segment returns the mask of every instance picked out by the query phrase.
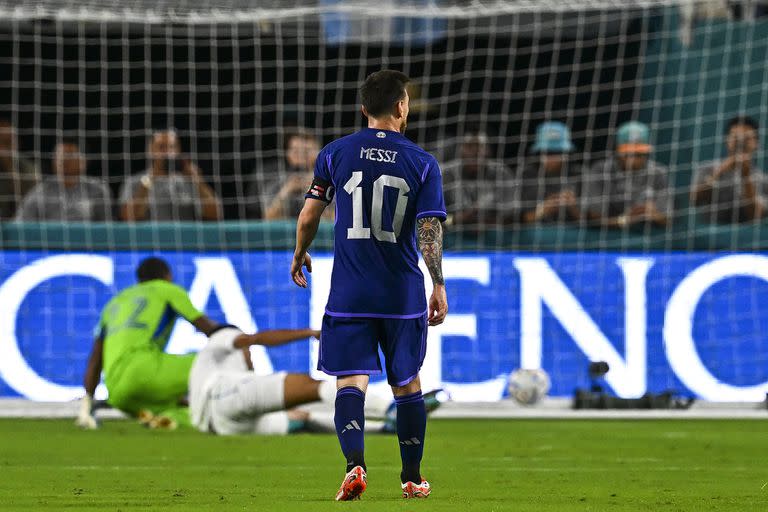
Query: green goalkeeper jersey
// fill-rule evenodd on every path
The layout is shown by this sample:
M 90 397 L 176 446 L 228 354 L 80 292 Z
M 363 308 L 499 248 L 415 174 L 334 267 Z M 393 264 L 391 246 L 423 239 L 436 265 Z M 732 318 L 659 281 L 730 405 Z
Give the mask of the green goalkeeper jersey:
M 179 286 L 164 280 L 157 279 L 141 283 L 123 290 L 109 301 L 103 310 L 97 332 L 97 337 L 104 341 L 103 368 L 107 382 L 116 365 L 121 364 L 124 356 L 139 352 L 149 352 L 162 353 L 166 346 L 178 315 L 192 322 L 204 315 L 193 306 L 186 291 Z

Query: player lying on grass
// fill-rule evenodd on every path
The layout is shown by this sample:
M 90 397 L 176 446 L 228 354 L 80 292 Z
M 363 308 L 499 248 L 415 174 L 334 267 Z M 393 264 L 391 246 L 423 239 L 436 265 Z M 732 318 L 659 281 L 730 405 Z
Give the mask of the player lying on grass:
M 206 334 L 218 333 L 220 326 L 195 309 L 183 289 L 171 283 L 172 274 L 166 262 L 158 258 L 148 258 L 141 263 L 137 272 L 140 283 L 123 291 L 110 301 L 105 308 L 88 364 L 84 381 L 86 391 L 76 423 L 83 428 L 96 428 L 93 395 L 103 369 L 109 396 L 109 404 L 153 427 L 170 428 L 179 425 L 191 426 L 186 400 L 193 365 L 197 361 L 208 361 L 197 374 L 226 381 L 230 377 L 241 383 L 243 377 L 252 377 L 254 381 L 269 387 L 261 390 L 262 400 L 269 404 L 282 403 L 292 405 L 323 400 L 332 406 L 335 399 L 335 384 L 317 381 L 304 374 L 278 374 L 262 376 L 253 375 L 250 354 L 247 349 L 232 351 L 220 360 L 212 357 L 211 351 L 204 349 L 200 354 L 172 355 L 163 352 L 178 312 Z M 313 418 L 307 411 L 291 411 L 262 421 L 259 428 L 251 431 L 261 433 L 286 433 L 302 428 L 317 430 L 334 430 L 320 414 Z M 320 333 L 307 329 L 266 331 L 250 336 L 247 344 L 275 345 L 307 338 Z M 369 417 L 382 417 L 390 403 L 381 397 L 365 411 Z M 236 433 L 221 426 L 216 431 L 222 433 Z M 431 405 L 435 407 L 439 404 L 432 395 Z
M 177 317 L 181 316 L 208 336 L 220 326 L 193 306 L 185 290 L 172 282 L 172 271 L 165 261 L 155 256 L 142 261 L 137 269 L 138 284 L 120 292 L 104 308 L 88 363 L 84 383 L 86 392 L 77 422 L 82 427 L 95 428 L 97 424 L 93 412 L 93 396 L 103 370 L 105 383 L 109 393 L 108 404 L 153 426 L 165 427 L 173 425 L 191 426 L 186 403 L 190 373 L 196 354 L 174 355 L 164 352 Z M 229 359 L 230 367 L 246 370 L 251 367 L 249 354 L 243 353 Z M 292 331 L 291 341 L 311 336 L 311 330 Z M 291 379 L 299 385 L 311 381 L 308 376 L 298 376 Z M 310 391 L 303 389 L 297 392 L 302 396 L 310 396 Z M 319 398 L 316 391 L 313 400 Z M 336 393 L 331 389 L 328 396 Z M 315 383 L 312 388 L 320 387 Z
M 292 408 L 299 405 L 320 401 L 333 406 L 336 395 L 335 382 L 314 380 L 309 375 L 280 372 L 267 375 L 258 375 L 253 372 L 248 349 L 251 345 L 276 346 L 320 335 L 319 331 L 308 329 L 292 329 L 265 331 L 249 335 L 232 326 L 226 325 L 217 328 L 210 338 L 208 343 L 195 357 L 189 377 L 189 412 L 192 424 L 200 431 L 225 435 L 248 434 L 280 435 L 298 431 L 321 432 L 335 432 L 334 420 L 323 410 L 310 411 Z M 142 415 L 151 427 L 171 429 L 174 425 L 174 418 L 145 411 Z M 368 431 L 394 431 L 394 408 L 387 407 L 388 422 L 370 422 L 365 426 Z M 369 417 L 381 417 L 389 402 L 380 399 L 366 411 Z M 439 405 L 435 392 L 429 394 L 430 411 Z M 89 411 L 89 419 L 83 418 L 78 421 L 85 426 L 90 421 L 95 428 L 95 420 Z
M 198 354 L 192 367 L 189 382 L 189 410 L 193 425 L 200 431 L 224 435 L 241 434 L 284 434 L 297 431 L 336 432 L 333 417 L 324 410 L 310 411 L 294 408 L 301 405 L 321 401 L 333 407 L 336 397 L 336 382 L 314 380 L 309 375 L 280 372 L 261 376 L 249 370 L 246 349 L 252 345 L 277 346 L 312 336 L 319 338 L 320 332 L 308 329 L 263 331 L 255 334 L 246 334 L 231 326 L 223 326 L 211 336 L 208 343 Z M 395 412 L 389 400 L 380 399 L 365 411 L 368 417 L 383 417 L 385 410 Z M 369 422 L 366 426 L 367 431 L 394 431 L 393 426 L 396 419 L 390 415 L 389 423 Z M 430 409 L 434 410 L 438 404 L 434 392 L 429 394 Z

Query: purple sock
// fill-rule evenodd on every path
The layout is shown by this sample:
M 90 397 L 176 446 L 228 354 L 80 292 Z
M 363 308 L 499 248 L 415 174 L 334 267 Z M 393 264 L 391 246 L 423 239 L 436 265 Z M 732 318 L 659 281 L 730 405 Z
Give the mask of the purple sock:
M 400 448 L 402 463 L 401 481 L 404 483 L 410 481 L 416 483 L 421 483 L 420 464 L 423 454 L 427 418 L 424 400 L 421 391 L 412 394 L 395 397 L 397 412 L 397 432 Z
M 349 386 L 338 389 L 335 404 L 335 423 L 337 435 L 344 455 L 347 461 L 347 472 L 358 465 L 366 468 L 364 460 L 364 410 L 365 394 L 357 387 Z

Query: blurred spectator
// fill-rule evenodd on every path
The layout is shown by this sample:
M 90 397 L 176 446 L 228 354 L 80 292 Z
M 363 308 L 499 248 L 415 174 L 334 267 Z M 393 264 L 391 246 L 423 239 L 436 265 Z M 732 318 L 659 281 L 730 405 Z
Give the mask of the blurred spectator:
M 690 0 L 680 2 L 679 9 L 680 20 L 679 33 L 681 43 L 686 47 L 691 45 L 693 41 L 694 29 L 700 20 L 726 20 L 732 18 L 731 8 L 727 0 Z
M 577 196 L 577 189 L 574 177 L 569 174 L 569 157 L 574 148 L 568 127 L 560 122 L 545 122 L 537 128 L 536 140 L 532 150 L 536 155 L 524 168 L 519 177 L 519 202 L 520 220 L 524 223 L 578 221 L 581 217 Z
M 679 3 L 680 26 L 679 31 L 681 41 L 686 47 L 692 43 L 694 29 L 699 20 L 740 20 L 753 21 L 757 18 L 768 16 L 768 0 L 688 0 Z
M 588 220 L 597 225 L 612 228 L 626 228 L 631 226 L 648 224 L 664 226 L 670 222 L 673 211 L 674 196 L 668 184 L 668 169 L 650 159 L 651 150 L 649 128 L 640 122 L 629 122 L 621 125 L 617 133 L 617 147 L 615 156 L 596 163 L 582 178 L 581 204 Z
M 40 178 L 40 173 L 33 163 L 19 155 L 18 150 L 16 130 L 12 123 L 5 119 L 0 119 L 0 220 L 12 218 L 16 211 L 18 205 L 21 201 L 38 182 Z
M 730 0 L 728 3 L 733 14 L 733 19 L 751 21 L 757 18 L 764 17 L 768 8 L 768 1 L 764 0 Z
M 86 159 L 80 151 L 77 141 L 72 139 L 64 139 L 55 146 L 52 165 L 54 174 L 35 186 L 24 199 L 16 215 L 16 220 L 23 221 L 106 221 L 111 220 L 111 202 L 110 193 L 106 185 L 99 180 L 85 176 L 87 164 Z
M 362 42 L 416 46 L 428 44 L 444 36 L 448 23 L 445 19 L 439 17 L 403 16 L 394 16 L 392 11 L 402 6 L 427 8 L 435 5 L 434 0 L 387 0 L 383 2 L 367 2 L 372 6 L 376 6 L 380 11 L 377 16 L 361 17 L 344 11 L 343 7 L 350 3 L 346 0 L 320 0 L 319 4 L 323 6 L 324 13 L 320 17 L 326 44 L 337 46 L 347 44 L 358 44 Z
M 144 173 L 130 177 L 123 186 L 120 195 L 120 215 L 123 220 L 130 221 L 152 220 L 157 221 L 222 220 L 222 210 L 220 201 L 213 189 L 202 178 L 200 168 L 181 152 L 181 146 L 177 133 L 173 130 L 165 130 L 154 133 L 149 143 L 150 168 Z
M 704 220 L 713 223 L 736 223 L 756 220 L 761 218 L 766 214 L 768 203 L 768 176 L 761 170 L 756 168 L 753 163 L 758 146 L 758 124 L 754 119 L 747 117 L 735 117 L 728 124 L 726 142 L 728 157 L 724 160 L 703 165 L 695 173 L 691 195 L 692 203 L 699 207 Z
M 462 138 L 457 151 L 457 158 L 446 163 L 442 168 L 445 201 L 449 216 L 447 222 L 458 225 L 480 227 L 502 224 L 513 217 L 505 203 L 510 201 L 514 178 L 508 168 L 500 161 L 494 160 L 489 157 L 491 151 L 487 134 L 477 129 L 467 130 Z
M 307 130 L 297 130 L 286 135 L 283 157 L 273 165 L 253 172 L 247 192 L 247 202 L 246 209 L 249 218 L 263 218 L 267 220 L 294 219 L 298 217 L 304 203 L 304 195 L 312 182 L 316 158 L 320 150 L 320 143 L 316 136 Z M 331 208 L 327 210 L 331 215 Z

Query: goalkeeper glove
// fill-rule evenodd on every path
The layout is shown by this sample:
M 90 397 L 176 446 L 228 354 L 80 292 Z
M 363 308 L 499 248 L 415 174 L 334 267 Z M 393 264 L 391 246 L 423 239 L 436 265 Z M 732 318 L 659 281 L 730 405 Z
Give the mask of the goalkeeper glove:
M 78 427 L 89 430 L 96 430 L 99 426 L 93 412 L 94 406 L 93 396 L 86 394 L 80 401 L 79 412 L 75 423 Z

